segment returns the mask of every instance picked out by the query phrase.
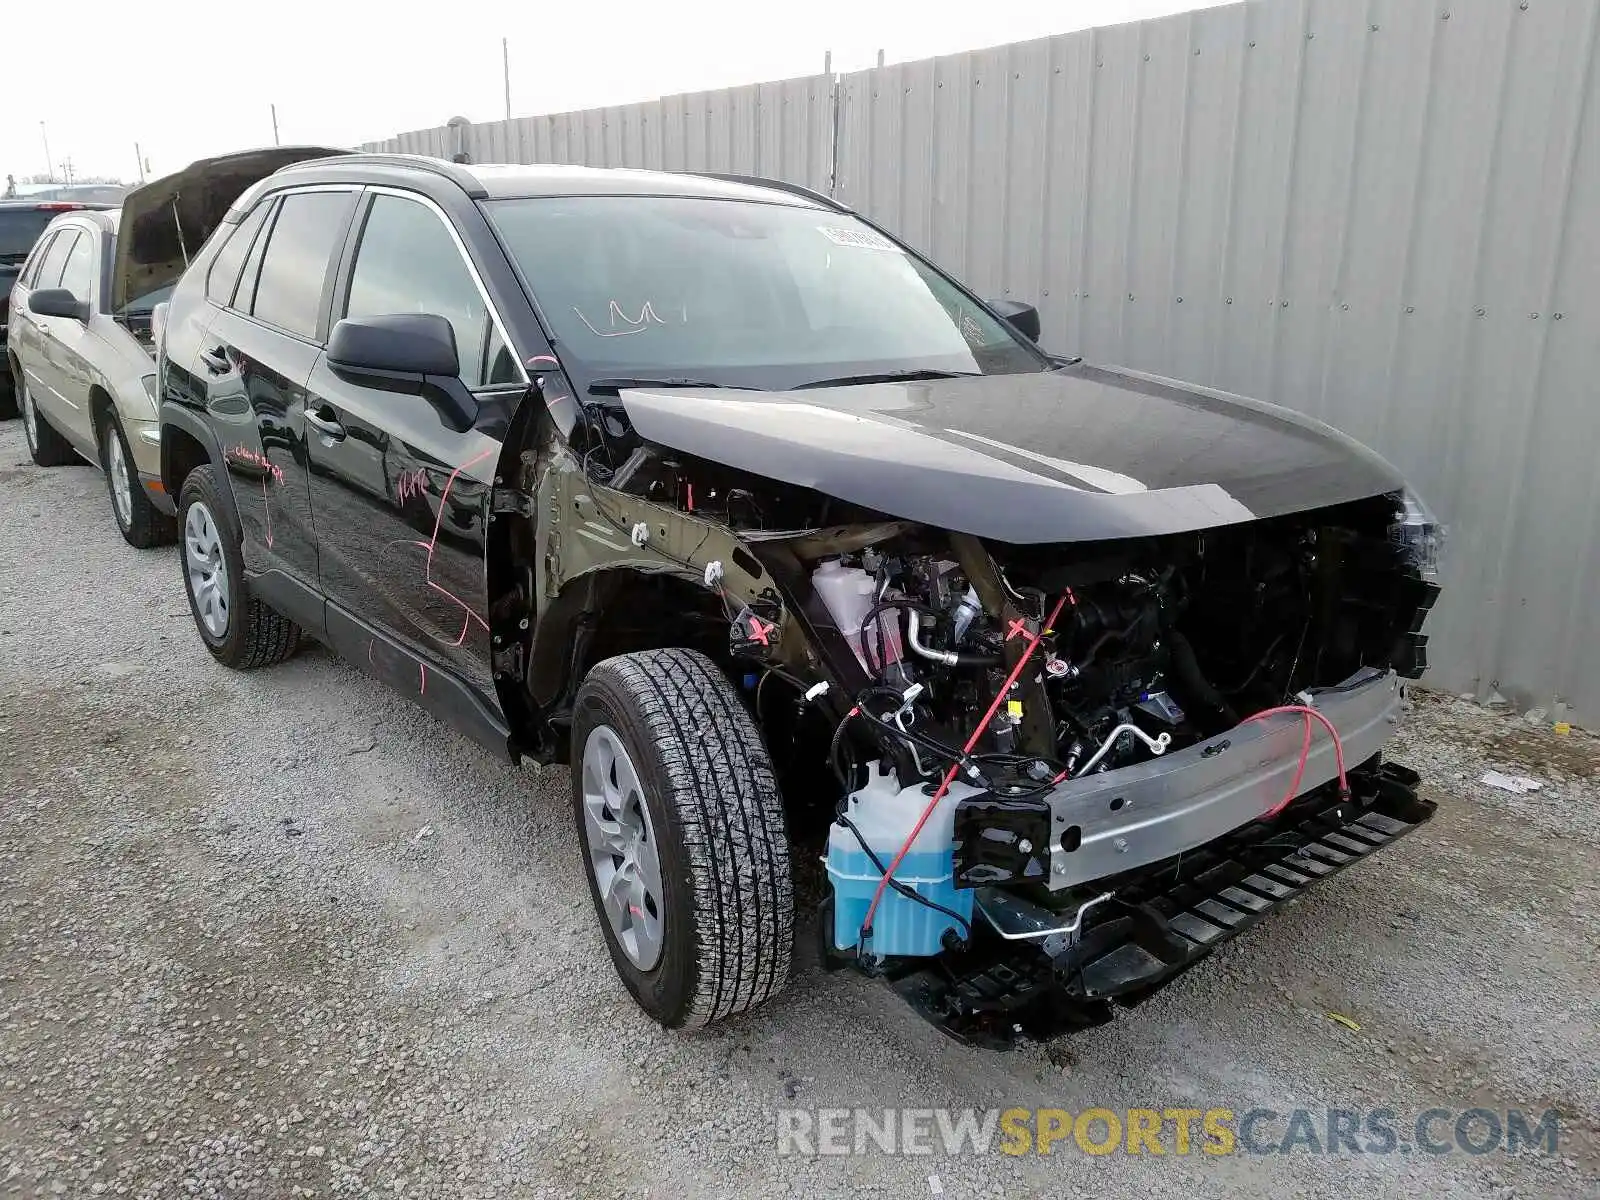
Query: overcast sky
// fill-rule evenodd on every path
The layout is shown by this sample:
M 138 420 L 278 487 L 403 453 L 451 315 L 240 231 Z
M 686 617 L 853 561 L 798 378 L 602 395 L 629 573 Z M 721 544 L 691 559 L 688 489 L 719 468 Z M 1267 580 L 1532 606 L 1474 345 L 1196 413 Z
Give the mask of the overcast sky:
M 452 114 L 483 122 L 504 117 L 500 37 L 510 39 L 512 109 L 520 117 L 818 72 L 831 48 L 835 71 L 871 67 L 880 46 L 894 62 L 1204 7 L 1211 0 L 823 0 L 775 3 L 758 0 L 581 0 L 561 4 L 335 0 L 77 0 L 69 4 L 3 0 L 0 23 L 5 101 L 0 107 L 0 174 L 31 175 L 45 170 L 44 121 L 56 173 L 69 157 L 76 175 L 107 174 L 136 181 L 135 141 L 159 176 L 200 157 L 272 142 L 270 106 L 276 103 L 281 141 L 344 146 L 444 123 Z

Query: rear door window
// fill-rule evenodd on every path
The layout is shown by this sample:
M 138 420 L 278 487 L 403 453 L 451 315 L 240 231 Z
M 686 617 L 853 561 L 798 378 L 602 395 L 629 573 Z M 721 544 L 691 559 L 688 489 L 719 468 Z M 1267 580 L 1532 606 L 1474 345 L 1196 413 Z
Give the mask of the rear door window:
M 92 302 L 94 298 L 94 253 L 95 239 L 91 234 L 80 232 L 65 261 L 59 286 L 67 290 L 80 302 Z
M 250 312 L 257 318 L 296 335 L 316 340 L 322 301 L 334 253 L 343 240 L 354 201 L 352 190 L 291 193 L 284 197 L 266 243 Z
M 59 286 L 66 261 L 71 250 L 80 237 L 77 231 L 70 229 L 65 229 L 57 234 L 42 259 L 35 282 L 35 287 L 42 290 Z
M 265 221 L 271 206 L 270 201 L 262 201 L 233 229 L 213 260 L 207 279 L 206 293 L 209 299 L 225 306 L 231 304 L 244 261 Z

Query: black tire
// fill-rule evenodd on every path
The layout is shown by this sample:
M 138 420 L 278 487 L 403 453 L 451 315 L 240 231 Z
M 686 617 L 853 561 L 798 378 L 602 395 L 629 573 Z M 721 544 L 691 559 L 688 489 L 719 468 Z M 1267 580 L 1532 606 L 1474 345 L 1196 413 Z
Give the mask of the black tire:
M 616 970 L 643 1011 L 667 1027 L 699 1027 L 758 1006 L 787 985 L 792 960 L 794 911 L 789 850 L 782 803 L 766 747 L 731 683 L 705 655 L 680 648 L 628 654 L 603 661 L 590 671 L 578 693 L 572 727 L 574 808 L 592 897 Z M 593 730 L 604 724 L 618 735 L 639 776 L 655 837 L 664 895 L 660 957 L 651 970 L 640 970 L 622 948 L 602 900 L 585 827 L 582 770 L 584 748 Z
M 290 657 L 298 647 L 300 630 L 293 622 L 260 600 L 249 595 L 245 581 L 237 517 L 229 498 L 222 493 L 211 465 L 195 468 L 184 480 L 179 497 L 180 559 L 184 586 L 196 628 L 214 658 L 226 666 L 243 671 L 278 664 Z M 190 513 L 198 505 L 204 505 L 206 515 L 214 524 L 225 567 L 225 583 L 219 587 L 226 597 L 226 619 L 220 634 L 210 630 L 202 616 L 191 575 L 188 541 Z
M 16 381 L 17 370 L 14 363 L 8 358 L 4 372 L 0 374 L 0 420 L 16 419 L 20 415 L 19 403 L 20 389 Z
M 125 540 L 133 547 L 143 549 L 169 543 L 176 538 L 176 521 L 157 509 L 140 483 L 128 441 L 115 414 L 107 412 L 97 431 L 100 445 L 102 470 L 105 477 L 114 518 Z M 128 515 L 126 521 L 117 495 L 119 486 L 115 478 L 111 460 L 112 439 L 116 439 L 126 474 Z
M 81 461 L 70 442 L 53 428 L 43 413 L 39 412 L 27 384 L 23 380 L 20 406 L 23 411 L 25 439 L 33 462 L 40 467 L 62 466 Z

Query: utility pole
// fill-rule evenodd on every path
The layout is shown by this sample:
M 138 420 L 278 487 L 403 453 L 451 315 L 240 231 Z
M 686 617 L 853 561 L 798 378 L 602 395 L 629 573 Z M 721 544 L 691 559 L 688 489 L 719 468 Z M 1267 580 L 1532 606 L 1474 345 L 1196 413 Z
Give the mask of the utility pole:
M 280 145 L 278 124 L 275 103 L 270 105 L 273 134 L 273 143 L 275 146 Z
M 885 64 L 885 51 L 881 47 L 877 52 L 877 59 L 876 66 L 881 69 Z
M 824 68 L 824 74 L 832 76 L 832 49 L 825 51 Z
M 508 38 L 502 37 L 502 50 L 505 108 L 505 118 L 509 121 L 511 117 L 511 95 L 510 86 Z
M 43 140 L 47 169 L 47 177 L 49 181 L 54 182 L 54 174 L 49 145 L 46 124 L 43 120 L 40 121 L 41 135 Z
M 134 143 L 135 148 L 136 162 L 140 183 L 142 184 L 146 182 L 145 169 L 145 163 L 138 141 Z
M 63 159 L 63 167 L 65 182 L 70 185 L 73 181 L 73 171 L 71 158 L 69 156 Z

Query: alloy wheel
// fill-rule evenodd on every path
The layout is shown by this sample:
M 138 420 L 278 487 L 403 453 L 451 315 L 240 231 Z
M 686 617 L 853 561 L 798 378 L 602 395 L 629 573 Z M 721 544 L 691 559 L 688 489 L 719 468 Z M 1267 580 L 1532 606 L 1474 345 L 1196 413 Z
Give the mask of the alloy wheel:
M 22 385 L 22 411 L 25 436 L 30 452 L 36 452 L 38 445 L 38 430 L 37 426 L 38 418 L 30 387 L 25 381 Z
M 114 509 L 120 525 L 126 530 L 131 524 L 133 519 L 133 499 L 130 475 L 121 439 L 114 424 L 107 421 L 104 436 L 104 454 Z

